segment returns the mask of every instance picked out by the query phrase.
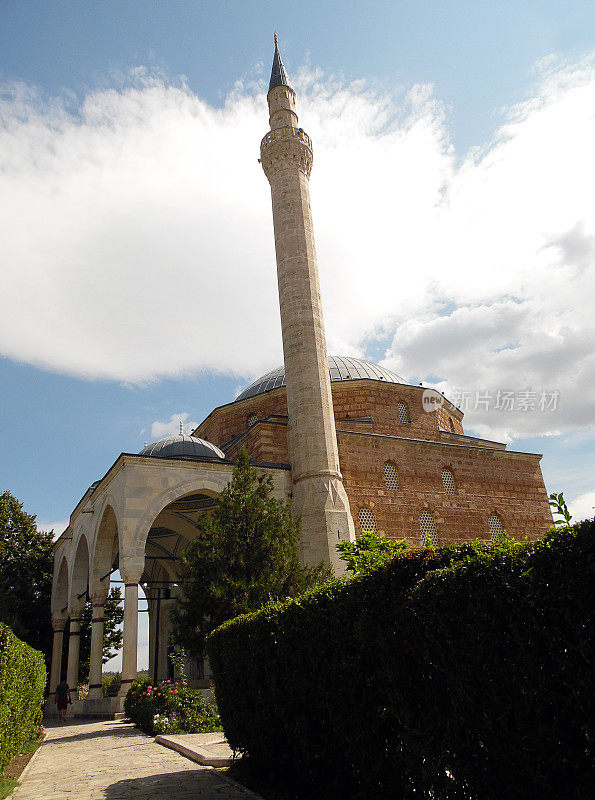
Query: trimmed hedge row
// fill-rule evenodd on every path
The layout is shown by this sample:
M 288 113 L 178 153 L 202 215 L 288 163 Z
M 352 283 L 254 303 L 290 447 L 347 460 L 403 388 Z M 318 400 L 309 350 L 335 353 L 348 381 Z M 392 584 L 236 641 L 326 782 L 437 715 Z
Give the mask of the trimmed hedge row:
M 349 581 L 333 581 L 315 592 L 225 623 L 211 635 L 207 647 L 215 679 L 218 704 L 228 742 L 260 769 L 321 790 L 321 794 L 368 798 L 432 797 L 495 800 L 532 797 L 577 799 L 588 795 L 593 712 L 591 658 L 591 615 L 595 522 L 588 522 L 560 531 L 550 531 L 539 543 L 412 552 L 371 573 Z
M 24 744 L 37 736 L 42 716 L 42 704 L 46 680 L 46 671 L 43 654 L 26 644 L 15 636 L 11 629 L 0 622 L 0 775 L 14 756 Z

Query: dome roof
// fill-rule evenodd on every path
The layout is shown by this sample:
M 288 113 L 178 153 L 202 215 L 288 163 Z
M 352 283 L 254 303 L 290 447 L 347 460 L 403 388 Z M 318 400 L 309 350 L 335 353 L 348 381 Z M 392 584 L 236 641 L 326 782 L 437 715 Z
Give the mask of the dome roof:
M 393 383 L 406 384 L 405 380 L 396 374 L 384 368 L 362 359 L 348 357 L 328 356 L 330 378 L 332 382 L 354 380 L 365 378 Z M 235 399 L 239 401 L 280 387 L 285 385 L 285 370 L 282 366 L 257 379 Z
M 163 458 L 202 458 L 206 457 L 211 458 L 225 459 L 225 454 L 217 447 L 213 444 L 205 440 L 195 437 L 182 434 L 166 437 L 148 445 L 140 451 L 139 455 Z

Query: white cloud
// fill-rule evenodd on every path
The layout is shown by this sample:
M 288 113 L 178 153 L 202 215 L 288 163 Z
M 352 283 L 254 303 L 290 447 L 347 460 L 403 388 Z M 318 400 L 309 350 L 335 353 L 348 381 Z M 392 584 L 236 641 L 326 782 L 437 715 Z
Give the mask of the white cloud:
M 69 518 L 64 520 L 54 521 L 43 521 L 37 520 L 36 525 L 39 530 L 48 532 L 53 531 L 54 536 L 54 540 L 58 539 L 61 534 L 65 531 L 69 523 Z
M 595 491 L 589 491 L 579 496 L 567 504 L 573 518 L 573 522 L 577 522 L 586 519 L 592 519 L 595 515 Z
M 189 434 L 198 426 L 198 422 L 192 421 L 188 421 L 189 415 L 186 411 L 182 413 L 174 413 L 168 422 L 154 421 L 151 425 L 151 436 L 157 439 L 172 435 L 177 435 L 180 431 L 180 424 L 182 422 L 184 433 Z
M 312 197 L 329 351 L 363 355 L 368 340 L 381 337 L 392 341 L 385 363 L 412 380 L 434 380 L 445 390 L 556 390 L 561 393 L 555 414 L 468 414 L 467 424 L 485 435 L 508 437 L 559 432 L 585 425 L 595 401 L 594 313 L 595 203 L 591 177 L 595 174 L 595 60 L 567 65 L 550 58 L 541 64 L 537 83 L 526 100 L 509 110 L 490 143 L 457 161 L 441 105 L 428 86 L 415 86 L 399 98 L 370 91 L 362 81 L 348 85 L 305 70 L 296 79 L 300 120 L 315 143 Z M 0 319 L 0 352 L 9 357 L 70 374 L 139 382 L 194 371 L 233 373 L 247 379 L 282 362 L 269 191 L 256 157 L 267 119 L 264 93 L 239 84 L 221 109 L 212 108 L 185 88 L 150 79 L 141 71 L 137 86 L 88 94 L 76 115 L 41 98 L 25 86 L 12 86 L 0 104 L 0 262 L 5 270 L 3 315 Z M 155 422 L 161 435 L 173 432 L 170 423 Z

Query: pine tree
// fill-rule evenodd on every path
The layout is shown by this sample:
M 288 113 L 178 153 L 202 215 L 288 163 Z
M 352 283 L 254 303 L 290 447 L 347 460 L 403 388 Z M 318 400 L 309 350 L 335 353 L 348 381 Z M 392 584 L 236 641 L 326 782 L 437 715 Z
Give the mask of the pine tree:
M 238 615 L 255 609 L 271 599 L 281 599 L 298 594 L 330 576 L 330 571 L 321 565 L 313 568 L 303 567 L 298 557 L 299 521 L 292 517 L 289 504 L 273 497 L 274 482 L 270 474 L 261 475 L 250 465 L 248 453 L 242 449 L 230 483 L 217 499 L 213 509 L 200 515 L 197 523 L 198 533 L 183 555 L 181 563 L 180 600 L 173 611 L 174 639 L 197 658 L 203 657 L 205 637 L 224 621 Z

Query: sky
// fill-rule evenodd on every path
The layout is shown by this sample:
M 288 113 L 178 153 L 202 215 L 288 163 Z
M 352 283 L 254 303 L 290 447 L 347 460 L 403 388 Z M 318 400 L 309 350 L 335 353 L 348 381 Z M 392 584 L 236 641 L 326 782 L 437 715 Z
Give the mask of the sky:
M 0 487 L 12 491 L 45 529 L 63 530 L 77 501 L 123 452 L 133 452 L 185 424 L 186 432 L 257 377 L 282 363 L 269 187 L 257 160 L 260 140 L 269 128 L 266 101 L 274 29 L 297 97 L 300 123 L 314 140 L 311 195 L 329 353 L 360 356 L 385 365 L 412 383 L 436 386 L 464 409 L 466 432 L 506 442 L 511 449 L 543 453 L 542 468 L 548 491 L 563 491 L 576 517 L 592 516 L 595 503 L 595 314 L 595 193 L 595 5 L 591 2 L 436 2 L 175 2 L 4 0 L 0 5 L 0 256 L 2 312 L 0 319 Z

